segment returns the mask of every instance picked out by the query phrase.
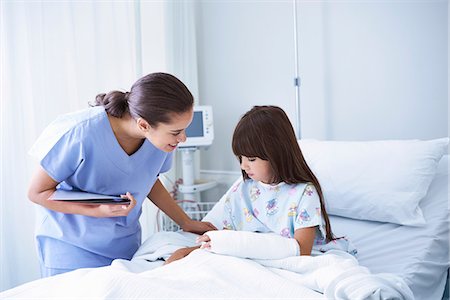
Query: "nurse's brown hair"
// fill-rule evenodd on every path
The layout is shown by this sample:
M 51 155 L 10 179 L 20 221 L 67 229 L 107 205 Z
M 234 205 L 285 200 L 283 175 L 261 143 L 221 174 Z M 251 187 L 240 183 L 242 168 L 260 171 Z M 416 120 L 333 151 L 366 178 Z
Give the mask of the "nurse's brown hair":
M 325 206 L 323 193 L 318 180 L 309 167 L 305 160 L 298 143 L 291 123 L 287 115 L 281 108 L 274 106 L 255 106 L 242 116 L 235 129 L 232 140 L 232 148 L 234 153 L 241 163 L 242 156 L 253 158 L 251 157 L 256 157 L 268 161 L 272 169 L 273 176 L 272 183 L 275 184 L 282 182 L 289 184 L 308 183 L 312 183 L 317 190 L 320 200 L 322 216 L 325 222 L 327 241 L 334 240 L 328 216 Z M 243 179 L 249 179 L 248 175 L 242 170 Z
M 136 81 L 131 87 L 130 92 L 114 91 L 97 95 L 94 106 L 104 106 L 107 113 L 115 117 L 121 118 L 124 114 L 128 113 L 135 119 L 142 118 L 146 120 L 152 127 L 156 127 L 160 123 L 170 123 L 171 119 L 173 113 L 180 114 L 191 110 L 193 106 L 194 100 L 192 95 L 186 86 L 177 78 L 171 74 L 163 73 L 153 73 L 145 76 Z

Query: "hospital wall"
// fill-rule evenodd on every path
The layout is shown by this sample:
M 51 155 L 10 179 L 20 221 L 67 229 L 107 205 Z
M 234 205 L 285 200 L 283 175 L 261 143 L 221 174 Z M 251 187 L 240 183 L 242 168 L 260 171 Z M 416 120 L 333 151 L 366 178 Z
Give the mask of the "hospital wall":
M 448 136 L 448 1 L 297 1 L 299 75 L 301 79 L 300 98 L 300 125 L 302 138 L 337 140 L 418 139 L 429 139 Z M 214 111 L 215 139 L 210 149 L 201 151 L 201 178 L 221 181 L 219 188 L 204 193 L 209 200 L 219 197 L 236 177 L 238 164 L 231 151 L 232 132 L 241 115 L 254 105 L 273 104 L 285 109 L 294 125 L 296 124 L 294 79 L 295 67 L 293 1 L 238 1 L 234 2 L 204 1 L 197 7 L 199 91 L 200 104 L 212 105 Z

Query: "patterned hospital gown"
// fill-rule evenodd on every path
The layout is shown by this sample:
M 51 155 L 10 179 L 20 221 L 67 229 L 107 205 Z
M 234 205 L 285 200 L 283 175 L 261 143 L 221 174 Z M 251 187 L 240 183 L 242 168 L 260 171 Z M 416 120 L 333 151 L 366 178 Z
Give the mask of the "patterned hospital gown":
M 353 248 L 345 237 L 326 243 L 326 235 L 325 224 L 321 214 L 321 208 L 320 199 L 315 187 L 312 183 L 287 184 L 283 182 L 276 185 L 271 185 L 249 179 L 245 179 L 237 182 L 228 192 L 225 199 L 223 218 L 223 228 L 233 230 L 259 232 L 265 233 L 270 232 L 276 233 L 288 238 L 293 238 L 296 230 L 301 228 L 312 227 L 316 227 L 316 234 L 314 242 L 313 251 L 325 252 L 331 249 L 338 249 L 346 251 L 355 256 L 357 250 Z

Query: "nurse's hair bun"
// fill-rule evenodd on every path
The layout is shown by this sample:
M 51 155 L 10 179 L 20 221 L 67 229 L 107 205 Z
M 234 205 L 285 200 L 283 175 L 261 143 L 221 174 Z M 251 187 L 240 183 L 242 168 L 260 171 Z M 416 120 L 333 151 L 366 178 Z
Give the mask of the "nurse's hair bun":
M 112 116 L 120 118 L 127 112 L 129 111 L 128 102 L 127 100 L 129 92 L 113 91 L 106 94 L 104 93 L 98 94 L 95 99 L 95 102 L 93 106 L 104 106 L 107 113 L 108 113 Z

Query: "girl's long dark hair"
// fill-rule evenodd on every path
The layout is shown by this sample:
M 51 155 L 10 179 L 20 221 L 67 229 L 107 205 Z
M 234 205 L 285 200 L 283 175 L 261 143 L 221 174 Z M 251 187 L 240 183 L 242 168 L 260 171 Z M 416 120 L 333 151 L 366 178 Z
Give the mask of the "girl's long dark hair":
M 311 182 L 315 187 L 319 195 L 321 207 L 321 212 L 325 222 L 326 232 L 326 238 L 328 242 L 334 239 L 328 215 L 325 206 L 323 193 L 318 180 L 307 164 L 302 153 L 298 143 L 291 123 L 287 115 L 281 108 L 274 106 L 254 106 L 251 110 L 244 114 L 235 128 L 232 140 L 232 148 L 234 153 L 238 158 L 241 163 L 241 156 L 252 157 L 257 157 L 261 159 L 266 160 L 270 163 L 274 176 L 272 183 L 276 184 L 282 182 L 290 184 L 307 183 Z M 242 170 L 243 179 L 249 179 L 248 175 Z
M 169 123 L 173 113 L 181 114 L 190 110 L 193 106 L 194 100 L 192 95 L 188 89 L 179 79 L 172 75 L 165 73 L 152 73 L 141 78 L 135 82 L 131 88 L 130 92 L 112 91 L 106 94 L 100 94 L 96 96 L 94 106 L 104 106 L 106 111 L 111 115 L 120 118 L 128 112 L 132 117 L 136 119 L 140 117 L 146 120 L 152 127 L 156 127 L 160 123 Z

